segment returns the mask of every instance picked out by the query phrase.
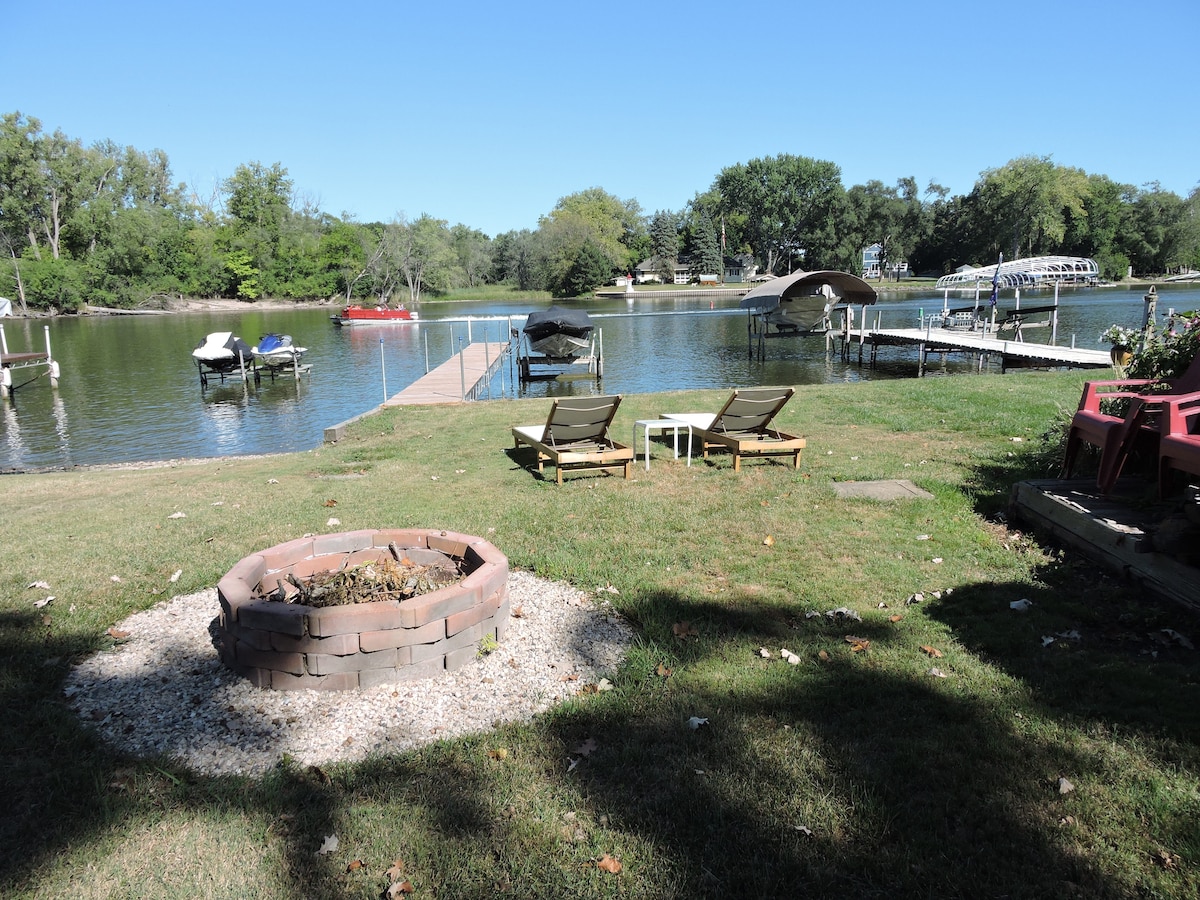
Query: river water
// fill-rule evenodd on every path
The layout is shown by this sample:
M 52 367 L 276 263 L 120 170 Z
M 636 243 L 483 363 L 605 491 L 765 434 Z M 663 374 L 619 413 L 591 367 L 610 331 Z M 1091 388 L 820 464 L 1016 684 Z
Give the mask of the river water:
M 47 325 L 53 354 L 62 369 L 59 387 L 53 390 L 46 375 L 30 382 L 35 370 L 13 370 L 14 393 L 0 404 L 0 470 L 306 450 L 320 445 L 325 428 L 367 411 L 446 360 L 467 340 L 503 341 L 530 311 L 549 304 L 536 302 L 422 304 L 420 324 L 336 327 L 329 320 L 330 308 L 201 312 L 161 316 L 70 317 L 2 320 L 9 352 L 44 351 Z M 586 307 L 603 335 L 604 380 L 516 383 L 509 365 L 491 383 L 491 397 L 548 397 L 582 392 L 633 393 L 777 384 L 796 385 L 913 377 L 916 370 L 915 351 L 882 348 L 877 369 L 841 361 L 820 336 L 767 340 L 763 360 L 749 352 L 746 314 L 735 299 L 678 298 L 668 295 L 653 299 L 592 301 Z M 289 333 L 307 351 L 312 373 L 301 378 L 201 384 L 190 352 L 209 332 L 231 331 L 253 344 L 267 332 Z M 1144 291 L 1113 288 L 1061 292 L 1058 343 L 1106 350 L 1097 337 L 1110 324 L 1140 326 Z M 942 308 L 942 294 L 884 294 L 867 316 L 882 327 L 916 327 L 919 312 Z M 1200 307 L 1200 288 L 1159 288 L 1158 312 Z M 934 372 L 963 373 L 973 370 L 969 359 L 953 357 Z M 1024 292 L 1023 308 L 1051 303 L 1050 291 Z M 974 294 L 950 296 L 950 306 L 971 305 Z M 1028 332 L 1027 340 L 1049 341 L 1048 329 Z M 1010 291 L 1000 297 L 1000 309 L 1011 309 L 1015 301 Z

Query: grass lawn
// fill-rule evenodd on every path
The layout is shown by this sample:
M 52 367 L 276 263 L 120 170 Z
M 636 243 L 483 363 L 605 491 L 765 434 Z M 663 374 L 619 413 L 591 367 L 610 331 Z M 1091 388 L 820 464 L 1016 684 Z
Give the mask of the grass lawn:
M 398 859 L 416 897 L 1194 897 L 1200 894 L 1200 665 L 1196 651 L 1158 639 L 1167 627 L 1200 642 L 1196 617 L 1099 572 L 1095 566 L 1001 524 L 1012 482 L 1048 474 L 1043 434 L 1076 406 L 1082 373 L 1024 373 L 800 387 L 779 423 L 809 438 L 801 469 L 750 461 L 735 475 L 726 456 L 686 466 L 658 443 L 649 473 L 638 462 L 631 480 L 591 474 L 539 481 L 511 449 L 510 426 L 544 421 L 548 401 L 501 401 L 450 408 L 394 408 L 357 422 L 340 444 L 286 456 L 224 459 L 147 469 L 103 468 L 4 477 L 5 527 L 0 586 L 0 797 L 0 897 L 379 898 Z M 97 742 L 62 699 L 62 681 L 72 661 L 113 646 L 105 631 L 130 613 L 210 586 L 243 555 L 326 527 L 333 499 L 341 529 L 427 526 L 486 536 L 518 567 L 604 594 L 636 627 L 639 637 L 611 692 L 583 695 L 530 723 L 351 765 L 306 770 L 285 760 L 264 779 L 201 777 L 165 759 L 126 759 Z M 616 435 L 627 440 L 634 420 L 669 411 L 716 411 L 727 391 L 627 396 L 616 419 Z M 933 497 L 891 503 L 835 498 L 834 481 L 910 478 Z M 569 771 L 568 756 L 588 738 L 597 748 Z M 825 615 L 840 606 L 859 614 L 861 623 Z M 336 853 L 316 853 L 330 833 L 340 840 Z

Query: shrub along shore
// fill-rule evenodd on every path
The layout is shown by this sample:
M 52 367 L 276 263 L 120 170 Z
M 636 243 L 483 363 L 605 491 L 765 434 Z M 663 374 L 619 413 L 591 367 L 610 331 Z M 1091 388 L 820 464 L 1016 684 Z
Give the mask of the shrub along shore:
M 407 880 L 418 897 L 966 896 L 1193 897 L 1200 893 L 1200 662 L 1162 629 L 1200 641 L 1196 619 L 1001 521 L 1013 481 L 1050 474 L 1043 436 L 1075 408 L 1084 374 L 1022 373 L 800 387 L 778 422 L 809 440 L 800 469 L 749 461 L 737 475 L 723 455 L 686 465 L 658 443 L 648 473 L 639 459 L 631 479 L 592 474 L 540 481 L 512 449 L 509 427 L 544 421 L 546 400 L 387 409 L 355 422 L 340 443 L 297 454 L 4 476 L 5 530 L 0 592 L 0 680 L 6 724 L 0 737 L 1 896 L 10 897 L 374 897 Z M 265 779 L 200 777 L 167 759 L 125 759 L 95 740 L 61 694 L 70 664 L 92 652 L 115 652 L 114 626 L 131 613 L 211 586 L 242 556 L 308 533 L 411 525 L 487 536 L 516 567 L 597 591 L 634 624 L 640 639 L 608 691 L 583 695 L 534 721 L 363 763 L 308 770 L 285 760 Z M 716 411 L 727 391 L 626 396 L 614 432 L 627 440 L 634 420 L 670 411 Z M 909 478 L 933 497 L 893 502 L 837 499 L 834 481 Z

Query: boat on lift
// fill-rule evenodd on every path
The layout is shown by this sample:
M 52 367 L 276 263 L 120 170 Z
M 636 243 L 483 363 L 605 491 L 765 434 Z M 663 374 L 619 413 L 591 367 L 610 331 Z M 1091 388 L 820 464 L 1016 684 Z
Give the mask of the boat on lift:
M 237 375 L 244 378 L 248 374 L 253 374 L 255 367 L 255 358 L 251 347 L 242 339 L 227 331 L 208 334 L 191 353 L 198 368 L 202 387 L 207 384 L 209 374 L 217 374 L 223 382 L 227 376 Z
M 594 325 L 586 311 L 553 305 L 547 309 L 529 314 L 523 329 L 530 350 L 548 357 L 567 359 L 577 357 L 589 352 Z
M 352 303 L 346 307 L 339 313 L 330 316 L 331 320 L 335 325 L 343 326 L 365 324 L 410 323 L 418 321 L 418 314 L 414 311 L 408 309 L 402 304 L 398 307 L 393 308 L 385 304 L 380 304 L 373 307 L 366 307 Z
M 275 333 L 269 333 L 262 336 L 258 344 L 251 348 L 253 356 L 258 363 L 268 368 L 274 368 L 295 367 L 303 355 L 307 352 L 307 348 L 295 346 L 291 335 Z

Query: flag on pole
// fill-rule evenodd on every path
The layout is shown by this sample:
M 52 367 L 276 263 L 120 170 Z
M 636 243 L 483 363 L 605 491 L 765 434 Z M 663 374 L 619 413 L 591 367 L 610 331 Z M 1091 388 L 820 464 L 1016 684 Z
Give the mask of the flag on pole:
M 726 241 L 725 228 L 722 213 L 721 220 L 721 245 L 722 253 L 724 254 L 726 247 Z
M 992 281 L 992 290 L 990 298 L 990 307 L 996 308 L 998 297 L 998 291 L 999 271 L 1003 261 L 1003 254 L 1000 253 Z

